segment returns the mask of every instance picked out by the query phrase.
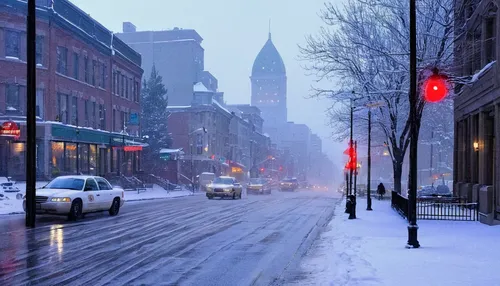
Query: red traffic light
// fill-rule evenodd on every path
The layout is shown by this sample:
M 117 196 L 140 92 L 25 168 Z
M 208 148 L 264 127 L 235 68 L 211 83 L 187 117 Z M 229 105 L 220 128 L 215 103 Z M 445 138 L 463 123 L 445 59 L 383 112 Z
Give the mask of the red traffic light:
M 448 93 L 448 89 L 446 77 L 442 75 L 438 74 L 434 74 L 425 81 L 424 86 L 424 97 L 426 101 L 434 103 L 439 102 L 446 97 Z
M 263 171 L 266 169 L 262 168 L 260 170 L 261 172 L 265 172 Z

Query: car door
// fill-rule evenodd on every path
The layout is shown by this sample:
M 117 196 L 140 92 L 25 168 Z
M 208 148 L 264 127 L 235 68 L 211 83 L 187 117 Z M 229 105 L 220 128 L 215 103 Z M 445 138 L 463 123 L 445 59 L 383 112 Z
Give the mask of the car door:
M 110 209 L 114 198 L 114 192 L 112 186 L 103 178 L 99 177 L 95 177 L 95 179 L 98 185 L 99 189 L 101 193 L 101 209 L 105 210 Z
M 233 179 L 233 187 L 238 195 L 241 195 L 242 191 L 242 187 L 240 183 L 235 179 Z
M 100 206 L 99 204 L 100 198 L 100 194 L 98 186 L 96 182 L 93 178 L 87 178 L 85 183 L 84 192 L 85 198 L 83 199 L 87 201 L 87 207 L 84 212 L 91 212 L 100 210 Z

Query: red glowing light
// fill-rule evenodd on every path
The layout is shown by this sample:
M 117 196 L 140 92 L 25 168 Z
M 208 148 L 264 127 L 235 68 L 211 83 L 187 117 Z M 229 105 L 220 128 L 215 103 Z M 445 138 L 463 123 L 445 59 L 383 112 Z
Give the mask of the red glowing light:
M 444 77 L 440 75 L 431 75 L 426 81 L 424 85 L 424 97 L 427 102 L 431 102 L 434 103 L 439 102 L 445 98 L 448 93 L 448 87 L 446 81 Z

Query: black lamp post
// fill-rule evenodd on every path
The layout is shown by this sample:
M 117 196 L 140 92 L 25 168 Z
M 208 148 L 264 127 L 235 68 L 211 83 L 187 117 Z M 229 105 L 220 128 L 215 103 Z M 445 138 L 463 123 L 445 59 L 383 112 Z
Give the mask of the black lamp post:
M 409 98 L 411 127 L 410 132 L 411 139 L 410 144 L 410 152 L 409 156 L 410 160 L 409 173 L 408 215 L 408 235 L 407 248 L 419 248 L 420 246 L 418 239 L 418 230 L 416 209 L 417 173 L 417 146 L 418 142 L 417 109 L 418 100 L 417 95 L 417 44 L 416 9 L 416 0 L 410 0 L 410 20 L 409 24 L 410 28 L 410 94 Z
M 35 227 L 36 209 L 36 9 L 35 0 L 28 0 L 27 5 L 27 80 L 27 111 L 26 124 L 27 128 L 26 151 L 26 227 Z
M 367 174 L 367 206 L 366 210 L 368 211 L 372 211 L 371 189 L 371 109 L 369 106 L 368 113 L 368 134 L 367 159 L 367 169 L 368 167 Z

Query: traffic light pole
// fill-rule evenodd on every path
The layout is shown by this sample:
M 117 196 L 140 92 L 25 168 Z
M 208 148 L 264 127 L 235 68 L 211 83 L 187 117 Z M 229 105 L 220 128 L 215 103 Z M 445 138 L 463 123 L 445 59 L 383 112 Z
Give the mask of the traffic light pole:
M 35 0 L 28 0 L 27 19 L 27 113 L 26 122 L 27 128 L 26 151 L 26 226 L 35 228 L 36 208 L 36 125 L 36 43 L 36 11 Z
M 368 112 L 368 137 L 367 162 L 368 167 L 367 174 L 367 211 L 372 211 L 371 189 L 371 107 L 369 107 Z
M 409 24 L 410 28 L 410 94 L 409 98 L 410 108 L 410 116 L 411 124 L 410 135 L 411 139 L 410 144 L 410 152 L 409 156 L 410 160 L 409 177 L 408 211 L 408 235 L 407 248 L 419 248 L 420 246 L 418 239 L 418 230 L 416 208 L 417 175 L 417 145 L 418 141 L 417 110 L 418 99 L 417 96 L 417 38 L 416 15 L 416 0 L 410 0 L 410 20 Z

